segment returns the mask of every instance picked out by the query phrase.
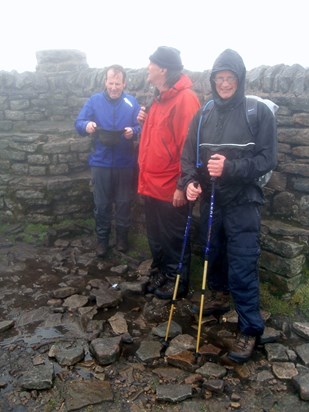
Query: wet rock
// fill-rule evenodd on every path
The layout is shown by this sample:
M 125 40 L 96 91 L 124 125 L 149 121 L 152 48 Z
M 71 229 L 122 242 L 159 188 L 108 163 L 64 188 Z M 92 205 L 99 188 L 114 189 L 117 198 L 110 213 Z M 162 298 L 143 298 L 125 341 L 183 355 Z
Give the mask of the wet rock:
M 213 359 L 213 360 L 217 359 L 220 354 L 222 351 L 222 349 L 215 346 L 211 344 L 204 344 L 199 348 L 199 352 L 201 356 L 207 359 Z
M 70 242 L 68 240 L 62 239 L 58 239 L 54 242 L 54 246 L 58 248 L 65 249 L 70 245 Z
M 159 385 L 156 389 L 157 400 L 162 401 L 173 402 L 173 403 L 182 401 L 191 397 L 192 397 L 192 389 L 190 385 L 182 384 L 177 385 L 173 384 L 167 384 L 165 385 Z
M 129 267 L 128 265 L 119 265 L 117 266 L 111 267 L 110 271 L 114 273 L 120 274 L 124 274 L 128 271 Z
M 85 355 L 85 351 L 83 346 L 77 343 L 59 343 L 52 345 L 48 355 L 50 357 L 54 357 L 61 366 L 70 366 L 74 365 L 83 359 Z
M 275 361 L 280 361 L 284 362 L 289 360 L 286 350 L 286 348 L 284 345 L 277 343 L 271 343 L 265 345 L 265 349 L 267 354 L 267 358 L 270 362 Z
M 141 275 L 145 275 L 145 276 L 149 275 L 149 271 L 151 267 L 152 261 L 152 259 L 147 259 L 149 260 L 146 260 L 141 263 L 140 264 L 137 269 L 137 273 L 139 273 Z
M 17 319 L 16 324 L 17 327 L 23 327 L 29 324 L 42 322 L 46 320 L 50 314 L 50 311 L 48 307 L 42 307 L 35 309 L 21 313 L 20 317 Z
M 13 320 L 5 320 L 0 322 L 0 333 L 5 331 L 13 327 L 15 323 L 15 321 Z
M 100 333 L 103 332 L 105 320 L 90 320 L 85 324 L 85 328 L 84 329 L 86 333 L 90 335 L 89 338 L 91 340 L 95 339 L 95 338 L 99 337 Z
M 102 288 L 102 289 L 106 288 L 108 289 L 111 285 L 107 280 L 103 279 L 100 279 L 97 278 L 89 280 L 88 285 L 90 285 L 92 289 L 93 288 L 98 289 Z M 116 278 L 113 282 L 119 283 L 121 280 L 121 278 Z
M 210 379 L 204 382 L 204 384 L 205 388 L 213 392 L 219 393 L 224 391 L 224 381 L 219 379 Z
M 96 316 L 98 312 L 97 307 L 93 306 L 83 306 L 85 307 L 80 307 L 78 308 L 78 312 L 81 316 L 83 320 L 85 322 L 94 318 L 95 314 Z
M 184 379 L 188 374 L 187 372 L 179 370 L 178 368 L 172 367 L 161 367 L 153 370 L 152 372 L 157 375 L 162 379 L 165 381 L 180 381 Z
M 109 308 L 118 306 L 119 304 L 122 300 L 122 296 L 121 292 L 116 290 L 112 288 L 102 288 L 95 290 L 95 289 L 91 291 L 91 295 L 95 297 L 97 307 L 100 308 Z
M 128 332 L 128 326 L 123 313 L 119 312 L 116 313 L 116 314 L 108 319 L 108 321 L 110 324 L 115 335 L 120 335 Z
M 301 359 L 303 363 L 307 366 L 309 366 L 309 343 L 305 343 L 307 344 L 303 344 L 296 347 L 295 350 L 298 355 Z
M 236 311 L 234 310 L 232 310 L 228 312 L 222 317 L 223 322 L 234 324 L 237 324 L 238 320 L 238 316 Z
M 152 334 L 156 336 L 163 337 L 167 336 L 166 335 L 167 328 L 168 322 L 165 322 L 153 328 L 152 329 Z M 172 338 L 182 333 L 182 328 L 179 324 L 172 320 L 170 323 L 169 334 L 168 338 Z
M 114 398 L 110 383 L 105 381 L 100 381 L 93 379 L 89 380 L 79 381 L 72 381 L 67 383 L 65 389 L 65 405 L 67 411 L 75 411 L 87 406 L 100 404 L 109 401 L 113 401 Z
M 272 370 L 275 376 L 279 379 L 283 380 L 287 380 L 291 379 L 298 374 L 298 372 L 294 364 L 289 362 L 274 362 L 272 366 Z
M 286 351 L 288 358 L 288 360 L 292 362 L 296 362 L 297 360 L 297 355 L 294 350 L 288 349 L 288 347 Z
M 120 283 L 119 287 L 123 294 L 123 295 L 128 294 L 140 294 L 138 295 L 144 294 L 145 287 L 148 280 L 148 279 L 144 277 L 137 281 L 124 282 Z
M 64 288 L 57 289 L 52 292 L 53 297 L 57 299 L 64 299 L 71 296 L 75 294 L 77 294 L 78 290 L 76 288 L 72 287 L 62 287 Z
M 61 306 L 62 304 L 62 300 L 60 299 L 50 299 L 47 301 L 47 305 L 52 306 Z
M 271 327 L 266 326 L 263 334 L 260 338 L 260 344 L 272 343 L 277 341 L 282 336 L 282 332 L 278 330 Z
M 40 365 L 45 363 L 45 360 L 43 356 L 42 355 L 38 355 L 34 357 L 32 361 L 34 366 Z
M 292 325 L 292 327 L 293 331 L 303 338 L 307 340 L 309 340 L 309 322 L 294 322 Z
M 295 386 L 299 393 L 301 399 L 305 401 L 309 401 L 309 373 L 302 375 L 293 377 L 293 379 L 292 380 Z
M 118 276 L 114 275 L 112 276 L 105 276 L 105 280 L 106 280 L 108 284 L 105 286 L 113 286 L 111 287 L 116 288 L 123 282 L 123 278 L 122 276 Z M 99 287 L 98 285 L 97 287 Z
M 184 352 L 177 353 L 166 357 L 167 363 L 171 365 L 179 368 L 189 372 L 194 372 L 198 369 L 199 365 L 197 363 L 197 359 L 191 351 L 182 351 Z
M 137 357 L 143 362 L 148 362 L 160 358 L 160 352 L 162 348 L 162 344 L 160 343 L 161 342 L 148 340 L 149 341 L 142 341 L 137 351 L 136 352 Z
M 79 295 L 75 294 L 65 299 L 63 303 L 63 306 L 68 307 L 68 308 L 70 311 L 85 306 L 88 302 L 88 297 L 86 296 Z
M 185 351 L 194 350 L 195 348 L 196 342 L 194 338 L 190 335 L 186 334 L 179 334 L 179 335 L 172 339 L 170 342 L 169 346 L 165 352 L 167 356 L 181 352 Z
M 235 372 L 239 378 L 244 379 L 249 379 L 253 377 L 251 376 L 255 376 L 255 370 L 254 363 L 249 361 L 249 362 L 242 364 L 234 363 L 234 368 Z
M 128 333 L 125 333 L 121 335 L 121 342 L 124 343 L 128 344 L 132 344 L 133 342 L 134 341 L 132 336 Z
M 65 313 L 66 309 L 63 307 L 54 307 L 53 306 L 52 311 L 57 314 L 58 312 L 58 314 L 62 314 Z
M 54 374 L 54 368 L 52 363 L 48 362 L 47 364 L 42 365 L 34 366 L 32 370 L 24 372 L 21 377 L 19 381 L 20 385 L 23 389 L 30 390 L 42 390 L 51 388 L 53 384 Z
M 90 351 L 93 355 L 100 365 L 108 365 L 113 363 L 119 358 L 121 349 L 120 347 L 121 337 L 106 337 L 104 338 L 99 338 L 92 340 L 89 346 Z
M 268 381 L 274 378 L 274 376 L 271 372 L 267 370 L 263 370 L 263 371 L 257 373 L 256 378 L 257 381 L 259 382 L 263 382 Z
M 161 300 L 153 297 L 152 301 L 148 302 L 144 305 L 143 312 L 142 312 L 144 317 L 148 322 L 153 323 L 159 323 L 168 319 L 169 309 L 170 309 L 169 302 L 165 300 Z
M 139 317 L 135 319 L 134 324 L 134 325 L 142 330 L 143 330 L 147 329 L 149 325 L 144 318 L 143 315 L 140 315 Z M 134 334 L 139 337 L 140 333 L 141 332 L 135 329 L 134 330 Z
M 200 374 L 195 373 L 190 375 L 184 380 L 184 383 L 193 385 L 197 385 L 203 383 L 204 379 Z
M 301 375 L 306 374 L 308 373 L 309 375 L 309 368 L 301 364 L 298 364 L 297 362 L 296 367 L 297 369 L 299 374 Z
M 197 373 L 207 378 L 215 378 L 219 379 L 224 377 L 227 373 L 227 369 L 223 366 L 211 362 L 207 362 L 195 371 Z

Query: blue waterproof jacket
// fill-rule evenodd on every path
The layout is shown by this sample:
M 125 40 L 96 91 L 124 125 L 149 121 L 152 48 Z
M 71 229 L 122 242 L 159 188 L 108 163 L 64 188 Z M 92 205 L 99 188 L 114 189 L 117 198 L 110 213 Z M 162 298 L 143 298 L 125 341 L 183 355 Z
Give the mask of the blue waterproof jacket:
M 106 92 L 95 94 L 89 98 L 82 108 L 75 122 L 75 127 L 78 133 L 82 136 L 87 136 L 86 126 L 89 121 L 94 121 L 98 127 L 111 131 L 122 130 L 126 127 L 131 127 L 134 132 L 133 138 L 128 140 L 121 136 L 120 142 L 113 146 L 108 146 L 103 144 L 94 138 L 93 149 L 89 156 L 89 165 L 92 167 L 110 167 L 123 168 L 136 166 L 136 155 L 133 144 L 140 132 L 140 127 L 137 121 L 137 116 L 140 109 L 140 105 L 134 96 L 124 93 L 117 99 L 111 99 Z

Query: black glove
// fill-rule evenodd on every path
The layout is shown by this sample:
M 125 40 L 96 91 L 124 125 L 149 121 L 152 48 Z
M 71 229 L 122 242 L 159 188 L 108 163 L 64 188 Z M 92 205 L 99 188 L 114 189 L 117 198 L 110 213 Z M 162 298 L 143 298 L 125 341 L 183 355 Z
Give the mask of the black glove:
M 108 130 L 97 127 L 94 135 L 99 141 L 101 143 L 107 146 L 113 146 L 119 143 L 120 143 L 121 136 L 123 135 L 124 130 Z

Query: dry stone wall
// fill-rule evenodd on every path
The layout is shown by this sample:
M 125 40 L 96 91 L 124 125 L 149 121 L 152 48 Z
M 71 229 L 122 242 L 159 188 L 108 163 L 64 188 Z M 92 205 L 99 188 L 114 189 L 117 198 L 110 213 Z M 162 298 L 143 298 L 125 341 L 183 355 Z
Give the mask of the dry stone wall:
M 102 89 L 104 68 L 89 68 L 84 53 L 76 50 L 53 50 L 38 52 L 37 57 L 38 64 L 35 72 L 0 72 L 0 222 L 14 222 L 55 223 L 68 218 L 87 218 L 91 216 L 93 207 L 87 156 L 91 148 L 91 139 L 79 137 L 74 130 L 73 123 L 82 105 L 90 95 Z M 308 271 L 309 209 L 309 70 L 297 64 L 291 66 L 279 65 L 271 67 L 262 66 L 247 72 L 247 94 L 253 94 L 270 99 L 279 105 L 278 122 L 279 162 L 265 190 L 266 204 L 263 210 L 262 235 L 262 252 L 260 264 L 262 277 L 284 292 L 291 292 L 300 286 Z M 148 104 L 152 94 L 146 82 L 146 69 L 127 69 L 127 90 L 138 98 L 141 104 Z M 202 72 L 187 72 L 202 103 L 210 96 L 209 69 Z

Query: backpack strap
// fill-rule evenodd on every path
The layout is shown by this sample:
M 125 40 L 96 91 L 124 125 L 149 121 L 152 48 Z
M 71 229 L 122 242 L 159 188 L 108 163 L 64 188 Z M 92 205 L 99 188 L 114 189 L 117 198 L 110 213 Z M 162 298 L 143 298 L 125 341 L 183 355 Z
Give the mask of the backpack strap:
M 275 117 L 275 115 L 279 107 L 279 106 L 269 100 L 263 99 L 257 96 L 249 95 L 246 98 L 245 106 L 246 118 L 247 124 L 251 133 L 254 138 L 258 131 L 257 109 L 258 101 L 261 101 L 269 107 Z M 201 113 L 199 121 L 197 133 L 196 162 L 196 167 L 199 168 L 203 165 L 200 159 L 200 131 L 202 124 L 203 120 L 207 120 L 207 116 L 214 106 L 214 100 L 209 100 L 204 106 Z M 270 171 L 259 178 L 258 182 L 261 187 L 265 186 L 269 180 L 272 174 L 272 171 Z
M 257 134 L 258 129 L 257 114 L 257 99 L 253 97 L 247 96 L 246 97 L 246 111 L 245 109 L 246 115 L 246 119 L 250 132 L 253 137 Z
M 268 99 L 264 99 L 258 96 L 252 95 L 247 95 L 246 98 L 246 118 L 249 129 L 253 137 L 257 134 L 258 130 L 257 110 L 258 102 L 259 101 L 266 105 L 270 109 L 275 117 L 279 107 L 277 104 L 272 101 Z
M 196 155 L 196 167 L 199 168 L 202 166 L 202 163 L 200 159 L 200 131 L 203 120 L 203 119 L 207 120 L 207 116 L 214 106 L 214 100 L 209 100 L 203 107 L 199 120 L 199 122 L 197 132 L 197 136 Z

